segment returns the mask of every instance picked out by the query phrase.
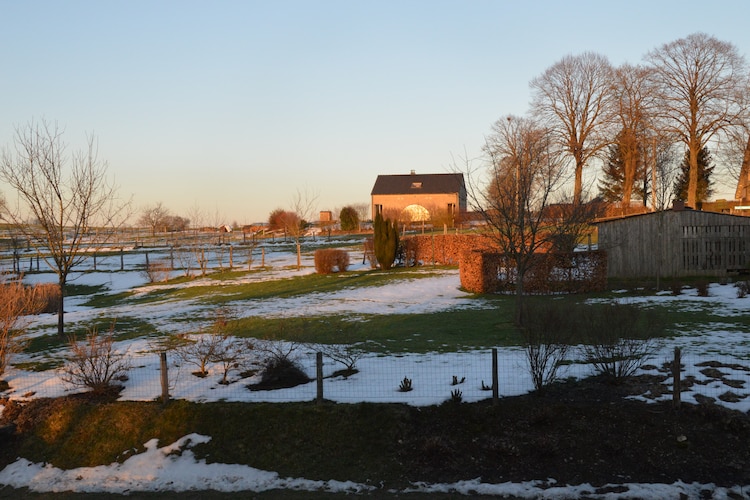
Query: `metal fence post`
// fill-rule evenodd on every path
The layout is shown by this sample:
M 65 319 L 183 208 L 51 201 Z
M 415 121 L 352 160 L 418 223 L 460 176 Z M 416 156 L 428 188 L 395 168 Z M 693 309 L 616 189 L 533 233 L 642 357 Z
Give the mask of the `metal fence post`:
M 493 347 L 492 352 L 492 391 L 493 405 L 497 405 L 499 401 L 499 387 L 498 364 L 498 356 L 497 349 Z
M 672 364 L 673 388 L 673 407 L 678 408 L 681 403 L 681 351 L 679 347 L 675 347 L 674 352 L 674 358 Z
M 316 400 L 317 404 L 323 404 L 323 356 L 322 352 L 316 352 L 316 372 L 317 392 L 317 396 Z

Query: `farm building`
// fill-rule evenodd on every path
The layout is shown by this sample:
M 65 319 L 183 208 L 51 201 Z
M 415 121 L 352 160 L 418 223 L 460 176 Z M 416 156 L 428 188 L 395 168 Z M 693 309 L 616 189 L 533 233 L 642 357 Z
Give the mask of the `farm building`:
M 605 220 L 597 222 L 599 249 L 608 252 L 608 277 L 628 278 L 660 276 L 665 277 L 680 277 L 702 275 L 720 275 L 747 267 L 750 263 L 750 217 L 685 209 L 676 205 L 674 209 Z
M 423 222 L 430 221 L 434 223 L 439 220 L 441 224 L 446 223 L 451 226 L 455 223 L 458 216 L 466 212 L 467 202 L 467 197 L 463 174 L 458 173 L 438 174 L 417 174 L 412 170 L 409 175 L 379 175 L 371 192 L 371 211 L 373 220 L 377 213 L 404 222 Z

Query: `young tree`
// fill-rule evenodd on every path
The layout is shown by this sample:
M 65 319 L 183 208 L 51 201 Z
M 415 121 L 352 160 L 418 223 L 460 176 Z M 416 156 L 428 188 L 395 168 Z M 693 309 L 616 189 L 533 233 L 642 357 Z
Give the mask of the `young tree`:
M 342 231 L 354 231 L 359 229 L 359 217 L 357 212 L 355 208 L 349 205 L 341 209 L 339 216 L 340 223 Z
M 495 123 L 484 147 L 486 158 L 486 182 L 480 183 L 477 179 L 478 174 L 471 170 L 471 165 L 467 162 L 468 173 L 467 195 L 473 208 L 483 216 L 499 249 L 509 259 L 508 272 L 515 272 L 516 302 L 516 321 L 520 324 L 524 292 L 524 279 L 534 265 L 534 254 L 561 239 L 562 232 L 578 227 L 579 209 L 589 208 L 585 205 L 570 204 L 571 211 L 555 224 L 561 229 L 549 230 L 552 225 L 546 218 L 548 208 L 566 180 L 564 173 L 564 161 L 552 146 L 553 136 L 533 118 L 506 116 Z
M 555 147 L 571 155 L 575 166 L 574 192 L 573 197 L 574 204 L 580 204 L 582 200 L 583 182 L 582 177 L 584 168 L 609 142 L 607 131 L 612 121 L 612 69 L 606 57 L 589 52 L 576 56 L 566 56 L 530 83 L 533 93 L 532 107 L 535 113 L 549 130 Z
M 698 155 L 697 172 L 698 178 L 697 191 L 695 197 L 695 202 L 700 203 L 708 200 L 713 192 L 711 185 L 711 178 L 714 168 L 710 150 L 705 147 L 700 150 Z M 674 194 L 677 199 L 686 201 L 688 196 L 689 182 L 691 168 L 690 161 L 690 152 L 686 151 L 682 162 L 680 166 L 679 174 L 675 180 L 674 185 Z
M 64 337 L 64 304 L 65 288 L 70 274 L 84 259 L 88 250 L 98 248 L 107 243 L 114 234 L 112 230 L 102 231 L 92 238 L 94 228 L 114 228 L 124 223 L 129 215 L 129 203 L 118 200 L 115 187 L 107 180 L 107 164 L 99 160 L 95 140 L 91 136 L 85 149 L 69 156 L 57 125 L 30 122 L 27 126 L 16 128 L 15 149 L 5 149 L 0 160 L 0 177 L 18 193 L 18 208 L 8 211 L 8 220 L 24 235 L 45 261 L 57 274 L 61 293 L 58 314 L 58 335 Z
M 397 224 L 389 218 L 383 219 L 382 214 L 377 213 L 374 223 L 374 253 L 377 261 L 383 270 L 389 270 L 395 261 L 398 248 L 398 243 L 399 239 L 398 234 Z
M 699 193 L 699 153 L 714 136 L 739 122 L 749 106 L 744 94 L 748 86 L 745 61 L 735 46 L 703 33 L 696 33 L 664 45 L 646 55 L 646 59 L 654 70 L 659 110 L 664 129 L 678 137 L 687 149 L 689 167 L 686 199 L 688 206 L 695 207 Z

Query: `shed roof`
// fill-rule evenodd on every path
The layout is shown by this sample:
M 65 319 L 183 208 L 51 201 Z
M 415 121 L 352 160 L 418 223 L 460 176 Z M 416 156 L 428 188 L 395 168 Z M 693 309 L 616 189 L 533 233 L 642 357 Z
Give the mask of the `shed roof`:
M 371 192 L 371 195 L 414 194 L 434 194 L 457 193 L 463 191 L 465 187 L 463 174 L 459 173 L 435 174 L 419 174 L 413 173 L 402 175 L 379 175 Z

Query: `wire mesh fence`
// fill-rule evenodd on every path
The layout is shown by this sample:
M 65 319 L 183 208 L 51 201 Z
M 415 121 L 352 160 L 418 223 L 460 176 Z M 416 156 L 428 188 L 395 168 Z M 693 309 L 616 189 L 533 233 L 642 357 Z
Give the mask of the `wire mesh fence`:
M 344 403 L 400 403 L 417 406 L 440 404 L 447 401 L 475 402 L 492 399 L 495 393 L 499 399 L 527 393 L 534 390 L 523 348 L 503 348 L 463 352 L 389 355 L 368 352 L 357 361 L 355 371 L 346 373 L 344 365 L 312 350 L 301 350 L 294 355 L 294 360 L 308 380 L 295 386 L 260 389 L 261 365 L 256 365 L 257 371 L 238 367 L 230 369 L 224 384 L 224 367 L 217 363 L 209 364 L 205 375 L 198 375 L 195 366 L 181 360 L 172 352 L 166 353 L 166 365 L 160 363 L 162 354 L 142 344 L 131 345 L 127 353 L 131 367 L 122 383 L 121 399 L 151 401 L 166 397 L 200 402 L 219 401 L 258 402 L 302 402 L 322 400 Z M 689 350 L 680 352 L 676 362 L 674 348 L 666 347 L 649 358 L 635 374 L 647 380 L 642 393 L 634 394 L 632 398 L 650 402 L 679 400 L 691 404 L 718 404 L 746 412 L 750 407 L 750 363 L 728 355 L 709 355 Z M 61 383 L 60 370 L 29 372 L 12 369 L 5 376 L 11 387 L 10 398 L 55 397 L 72 390 L 80 391 Z M 574 362 L 561 367 L 558 376 L 563 379 L 571 377 L 580 379 L 596 374 L 590 365 Z M 493 378 L 493 355 L 497 356 L 495 376 Z M 678 391 L 675 391 L 675 373 L 679 373 Z

